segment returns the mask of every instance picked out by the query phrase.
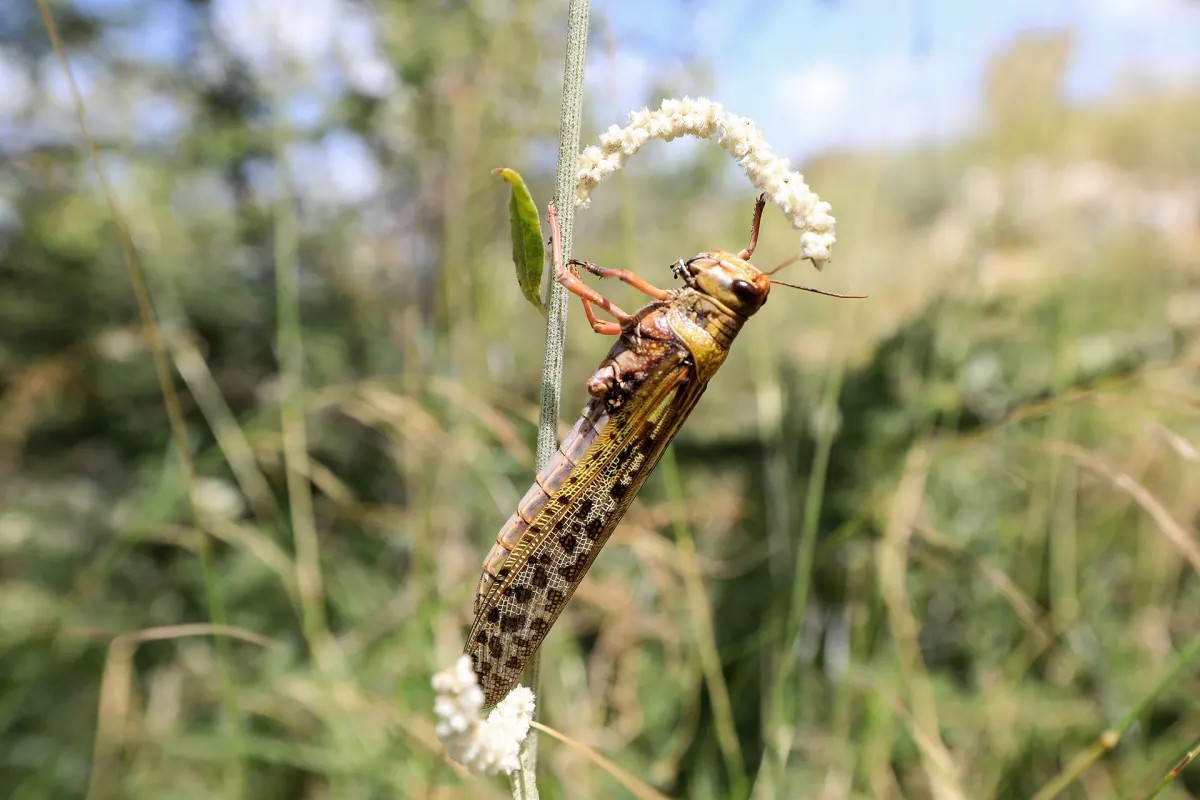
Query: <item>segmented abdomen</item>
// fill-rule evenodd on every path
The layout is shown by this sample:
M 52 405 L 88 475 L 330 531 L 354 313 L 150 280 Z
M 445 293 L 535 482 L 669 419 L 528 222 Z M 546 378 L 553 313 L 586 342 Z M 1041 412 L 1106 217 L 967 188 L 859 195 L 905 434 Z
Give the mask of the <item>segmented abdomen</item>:
M 535 479 L 533 484 L 519 503 L 516 511 L 498 533 L 494 544 L 484 561 L 483 570 L 477 593 L 474 611 L 478 614 L 485 595 L 522 535 L 562 485 L 608 422 L 609 418 L 604 401 L 593 400 L 584 409 L 580 418 L 564 439 L 555 453 Z

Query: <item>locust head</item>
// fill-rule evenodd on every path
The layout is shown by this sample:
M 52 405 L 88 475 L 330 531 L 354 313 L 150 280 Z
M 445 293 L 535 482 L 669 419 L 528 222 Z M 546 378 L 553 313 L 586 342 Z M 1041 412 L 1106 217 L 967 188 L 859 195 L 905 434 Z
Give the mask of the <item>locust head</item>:
M 818 294 L 842 298 L 861 298 L 861 295 L 844 295 L 772 279 L 771 275 L 797 259 L 793 258 L 766 272 L 759 270 L 748 261 L 756 248 L 762 212 L 765 204 L 765 195 L 760 195 L 756 203 L 748 245 L 736 254 L 720 251 L 702 253 L 686 261 L 681 260 L 672 265 L 673 271 L 691 288 L 709 297 L 733 313 L 744 318 L 753 314 L 766 302 L 772 283 Z
M 740 317 L 748 317 L 757 311 L 766 301 L 770 288 L 770 278 L 739 255 L 721 251 L 714 251 L 700 254 L 686 261 L 677 262 L 673 268 L 688 286 L 708 296 Z

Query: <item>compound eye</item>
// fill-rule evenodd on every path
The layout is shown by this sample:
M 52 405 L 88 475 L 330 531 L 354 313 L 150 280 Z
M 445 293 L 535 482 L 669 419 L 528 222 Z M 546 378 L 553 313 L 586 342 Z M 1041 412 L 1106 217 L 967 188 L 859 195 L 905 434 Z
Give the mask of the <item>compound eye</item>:
M 748 282 L 742 279 L 737 279 L 733 281 L 731 288 L 734 294 L 743 304 L 750 305 L 756 303 L 759 299 L 759 292 Z

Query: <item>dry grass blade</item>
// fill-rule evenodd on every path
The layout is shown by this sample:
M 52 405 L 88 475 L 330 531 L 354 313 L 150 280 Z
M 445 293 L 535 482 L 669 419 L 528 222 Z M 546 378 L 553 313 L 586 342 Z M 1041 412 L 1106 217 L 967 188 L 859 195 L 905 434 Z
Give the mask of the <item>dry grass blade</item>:
M 483 401 L 458 382 L 445 379 L 434 379 L 433 384 L 434 390 L 478 421 L 513 457 L 523 462 L 532 461 L 533 453 L 508 418 L 496 411 L 494 407 Z
M 1162 423 L 1154 423 L 1153 427 L 1182 459 L 1192 463 L 1200 463 L 1200 453 L 1191 442 Z
M 883 541 L 879 544 L 878 565 L 880 587 L 897 646 L 901 669 L 911 689 L 910 701 L 913 715 L 913 736 L 919 747 L 932 795 L 939 800 L 959 800 L 966 796 L 958 782 L 958 769 L 950 752 L 941 738 L 934 694 L 921 654 L 918 640 L 919 626 L 912 612 L 906 584 L 907 558 L 908 547 L 920 512 L 931 458 L 927 450 L 919 446 L 909 451 L 901 481 L 895 494 Z
M 1049 451 L 1069 456 L 1109 481 L 1117 488 L 1127 493 L 1149 514 L 1168 541 L 1176 547 L 1197 573 L 1200 573 L 1200 547 L 1197 543 L 1195 532 L 1180 523 L 1154 495 L 1130 475 L 1108 463 L 1090 451 L 1070 442 L 1050 441 L 1043 444 Z
M 124 741 L 132 691 L 133 655 L 142 643 L 194 636 L 210 636 L 234 639 L 264 647 L 273 646 L 272 640 L 253 631 L 231 626 L 196 623 L 161 627 L 134 631 L 116 636 L 111 641 L 106 658 L 100 686 L 97 726 L 93 748 L 92 766 L 87 793 L 88 800 L 102 800 L 116 795 L 117 766 Z
M 74 377 L 78 368 L 76 356 L 67 353 L 33 363 L 16 374 L 0 395 L 0 479 L 16 473 L 20 466 L 25 442 L 40 416 L 49 405 L 48 400 L 59 394 Z
M 1042 621 L 1041 616 L 1034 602 L 1007 573 L 991 565 L 972 562 L 974 566 L 986 580 L 994 586 L 1034 641 L 1034 645 L 1038 651 L 1045 650 L 1056 638 L 1056 633 Z M 945 549 L 960 555 L 967 555 L 967 550 L 963 545 L 928 525 L 920 522 L 915 529 L 926 542 L 936 547 Z
M 274 573 L 293 601 L 296 597 L 294 566 L 290 557 L 273 539 L 266 535 L 258 527 L 224 519 L 212 518 L 208 533 L 227 544 L 240 548 L 251 554 Z M 200 536 L 206 535 L 201 531 Z
M 309 411 L 316 411 L 326 404 L 336 406 L 343 412 L 365 425 L 386 430 L 390 435 L 418 446 L 433 447 L 445 436 L 445 431 L 434 416 L 415 399 L 374 383 L 365 383 L 356 387 L 345 397 L 341 392 L 325 390 L 319 393 Z
M 263 523 L 273 520 L 279 515 L 272 490 L 255 456 L 253 448 L 239 425 L 206 363 L 194 343 L 184 336 L 170 335 L 168 339 L 176 367 L 208 423 L 225 459 L 257 518 Z
M 677 514 L 673 520 L 679 569 L 685 585 L 693 628 L 705 681 L 714 713 L 718 743 L 731 777 L 744 774 L 745 762 L 737 736 L 732 703 L 722 670 L 717 644 L 711 603 L 705 590 L 693 539 L 684 517 Z M 675 508 L 683 509 L 685 500 L 683 486 L 673 451 L 668 451 L 662 462 L 663 474 L 668 487 L 668 494 Z
M 532 727 L 564 743 L 583 755 L 609 774 L 636 797 L 642 800 L 668 800 L 667 797 L 643 782 L 588 746 L 560 732 L 534 720 Z

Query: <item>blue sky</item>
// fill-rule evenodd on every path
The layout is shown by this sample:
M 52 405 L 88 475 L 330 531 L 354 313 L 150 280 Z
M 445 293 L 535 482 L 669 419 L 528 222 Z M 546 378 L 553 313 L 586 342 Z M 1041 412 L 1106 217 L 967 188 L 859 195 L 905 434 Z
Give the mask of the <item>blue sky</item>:
M 1143 89 L 1147 83 L 1178 84 L 1200 90 L 1200 0 L 1008 0 L 1004 2 L 929 0 L 598 0 L 593 3 L 592 44 L 588 67 L 590 118 L 601 128 L 626 121 L 630 109 L 659 102 L 655 87 L 671 87 L 680 94 L 707 95 L 759 123 L 776 152 L 799 160 L 832 146 L 895 144 L 956 135 L 978 120 L 983 79 L 991 56 L 1029 30 L 1071 30 L 1075 57 L 1067 77 L 1068 94 L 1076 99 Z M 211 6 L 216 34 L 253 67 L 266 71 L 297 61 L 315 67 L 325 80 L 289 104 L 292 123 L 304 128 L 319 121 L 325 103 L 346 85 L 396 101 L 403 89 L 377 43 L 369 0 L 213 0 Z M 140 9 L 135 24 L 107 29 L 105 46 L 142 59 L 172 63 L 185 48 L 185 0 L 73 0 L 85 12 L 118 18 L 130 8 Z M 379 186 L 379 167 L 368 148 L 353 136 L 334 134 L 293 154 L 298 173 L 328 175 L 342 188 L 319 193 L 349 201 L 369 199 Z M 34 75 L 7 49 L 0 44 L 0 125 L 35 105 Z M 152 93 L 141 102 L 138 125 L 119 119 L 113 124 L 163 136 L 186 124 L 186 116 Z M 47 55 L 38 66 L 52 102 L 66 116 L 71 109 L 57 64 Z M 78 53 L 73 66 L 87 93 L 91 81 L 106 76 L 103 66 Z M 688 59 L 709 64 L 711 80 L 703 85 L 682 66 Z M 676 145 L 665 157 L 686 157 L 689 147 Z M 561 43 L 550 43 L 552 57 L 559 58 Z M 103 104 L 90 110 L 101 123 Z M 61 123 L 74 130 L 69 115 Z
M 903 142 L 957 133 L 977 120 L 986 65 L 990 57 L 1025 31 L 1070 29 L 1074 36 L 1073 61 L 1066 81 L 1069 95 L 1078 99 L 1119 91 L 1133 80 L 1200 86 L 1200 1 L 1187 0 L 1011 0 L 1007 2 L 832 0 L 730 0 L 713 2 L 615 0 L 593 6 L 604 18 L 592 27 L 598 40 L 588 67 L 595 118 L 623 123 L 626 110 L 653 100 L 646 90 L 678 67 L 680 53 L 709 54 L 714 82 L 707 94 L 734 111 L 757 120 L 778 152 L 801 157 L 834 144 Z

